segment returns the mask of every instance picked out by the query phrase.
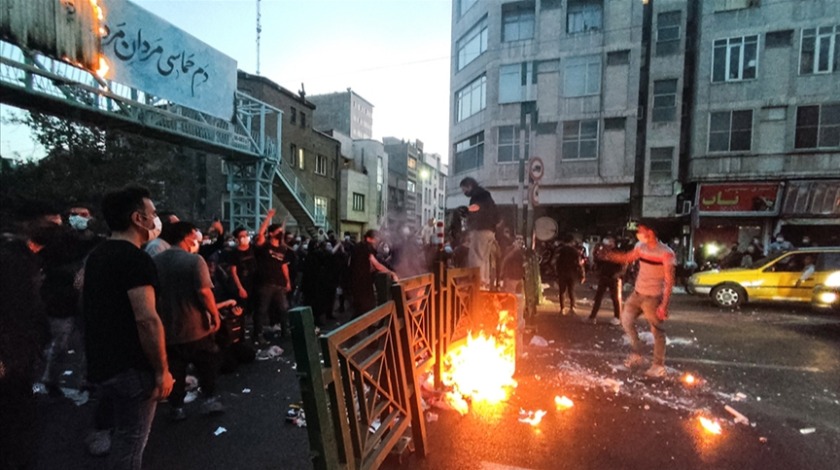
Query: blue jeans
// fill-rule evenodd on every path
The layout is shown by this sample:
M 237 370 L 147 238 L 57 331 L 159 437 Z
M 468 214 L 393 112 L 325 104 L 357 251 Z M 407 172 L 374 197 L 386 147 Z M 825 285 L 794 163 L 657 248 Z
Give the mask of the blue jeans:
M 105 381 L 101 385 L 104 403 L 110 402 L 113 407 L 114 433 L 112 439 L 112 445 L 109 457 L 109 468 L 113 469 L 140 470 L 142 466 L 142 458 L 156 410 L 157 402 L 152 396 L 156 385 L 153 371 L 128 369 Z

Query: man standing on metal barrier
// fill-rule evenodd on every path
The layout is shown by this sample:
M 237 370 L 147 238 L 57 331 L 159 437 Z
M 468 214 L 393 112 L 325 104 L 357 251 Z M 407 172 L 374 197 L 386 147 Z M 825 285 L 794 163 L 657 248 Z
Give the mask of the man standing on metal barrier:
M 610 252 L 604 254 L 604 259 L 617 263 L 628 264 L 638 260 L 639 268 L 633 292 L 626 302 L 621 315 L 621 323 L 630 341 L 632 351 L 624 364 L 631 368 L 641 366 L 644 362 L 641 355 L 642 345 L 635 327 L 635 321 L 642 313 L 650 325 L 654 340 L 653 364 L 646 372 L 647 376 L 656 378 L 663 377 L 667 374 L 664 364 L 666 340 L 664 324 L 668 316 L 668 309 L 675 276 L 675 256 L 673 251 L 666 245 L 658 240 L 656 230 L 653 221 L 639 221 L 636 235 L 638 242 L 633 250 L 627 253 Z
M 467 219 L 471 240 L 468 262 L 468 267 L 480 267 L 482 286 L 490 286 L 490 257 L 495 239 L 495 231 L 499 218 L 496 205 L 489 191 L 479 185 L 473 177 L 466 177 L 460 181 L 460 187 L 464 195 L 470 198 Z

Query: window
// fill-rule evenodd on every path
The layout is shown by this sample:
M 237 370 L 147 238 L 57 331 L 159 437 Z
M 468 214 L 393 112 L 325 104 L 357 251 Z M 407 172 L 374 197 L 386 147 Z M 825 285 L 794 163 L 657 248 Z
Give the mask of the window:
M 456 93 L 456 122 L 460 122 L 484 109 L 486 105 L 486 75 L 481 76 Z
M 803 29 L 800 56 L 800 74 L 811 74 L 830 73 L 840 69 L 840 25 Z
M 598 120 L 581 120 L 579 121 L 564 121 L 563 126 L 562 159 L 567 160 L 592 159 L 597 158 L 598 146 Z
M 677 79 L 671 79 L 667 80 L 660 80 L 654 81 L 654 88 L 652 118 L 652 122 L 660 122 L 673 121 L 675 118 L 676 103 L 677 83 Z
M 470 8 L 476 4 L 478 0 L 456 0 L 458 7 L 458 17 L 463 16 Z
M 305 165 L 304 164 L 305 159 L 304 158 L 305 156 L 304 149 L 299 147 L 298 152 L 297 165 L 298 169 L 303 170 L 304 170 Z
M 565 63 L 565 80 L 564 91 L 566 97 L 574 97 L 598 94 L 600 92 L 601 70 L 601 57 L 597 55 L 593 55 L 568 59 Z
M 650 165 L 650 176 L 672 176 L 673 156 L 674 147 L 662 147 L 658 148 L 651 148 Z
M 416 186 L 415 182 L 411 181 L 407 181 L 407 185 L 406 190 L 408 192 L 416 192 Z
M 504 65 L 500 66 L 499 79 L 499 103 L 511 103 L 523 101 L 526 97 L 526 87 L 530 84 L 536 83 L 536 78 L 533 72 L 533 62 L 524 62 L 522 63 Z
M 365 195 L 358 193 L 354 192 L 352 196 L 352 211 L 365 212 Z
M 485 16 L 459 40 L 457 44 L 458 56 L 458 62 L 457 69 L 459 71 L 487 50 L 488 42 L 487 17 Z
M 567 10 L 567 33 L 577 33 L 602 29 L 603 17 L 603 9 L 602 0 L 569 0 Z
M 297 147 L 294 143 L 290 144 L 290 150 L 288 162 L 292 167 L 296 166 L 297 152 Z
M 328 202 L 327 198 L 320 196 L 314 196 L 314 214 L 315 224 L 323 226 L 326 222 L 326 218 L 328 210 Z
M 797 107 L 795 144 L 795 148 L 799 149 L 814 148 L 835 148 L 840 147 L 840 103 L 808 106 Z
M 290 120 L 291 123 L 296 123 L 297 121 L 297 110 L 295 107 L 291 107 Z
M 417 162 L 418 161 L 414 158 L 409 157 L 407 161 L 407 167 L 410 169 L 416 169 Z
M 304 112 L 300 112 L 300 126 L 304 128 L 306 127 L 306 115 Z
M 709 152 L 743 151 L 750 150 L 751 146 L 752 116 L 752 110 L 743 110 L 739 111 L 734 111 L 714 112 L 710 114 Z
M 511 126 L 500 126 L 498 129 L 497 154 L 497 163 L 512 163 L 520 161 L 520 140 L 521 126 L 509 125 Z M 525 158 L 529 157 L 528 139 L 525 139 Z
M 713 50 L 713 65 L 712 82 L 721 82 L 736 81 L 755 78 L 757 67 L 757 53 L 758 35 L 715 40 Z
M 455 144 L 454 171 L 456 174 L 464 171 L 481 167 L 483 165 L 484 137 L 484 133 L 480 132 Z
M 321 155 L 317 155 L 316 158 L 315 173 L 321 175 L 326 175 L 328 166 L 328 160 L 326 156 Z
M 672 11 L 657 14 L 657 20 L 656 43 L 656 55 L 668 55 L 678 53 L 681 36 L 681 11 Z
M 534 35 L 535 15 L 535 7 L 533 3 L 505 5 L 502 14 L 502 42 L 508 42 L 532 39 Z

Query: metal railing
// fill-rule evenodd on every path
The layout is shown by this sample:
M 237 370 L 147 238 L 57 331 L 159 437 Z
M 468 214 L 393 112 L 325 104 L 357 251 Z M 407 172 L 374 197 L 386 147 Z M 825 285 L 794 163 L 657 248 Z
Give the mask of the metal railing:
M 447 269 L 440 263 L 435 273 L 409 278 L 383 288 L 378 293 L 381 306 L 320 337 L 315 337 L 313 312 L 307 307 L 294 309 L 290 312 L 293 328 L 292 334 L 308 430 L 313 465 L 317 469 L 376 469 L 389 454 L 413 445 L 416 453 L 424 457 L 428 453 L 425 423 L 422 412 L 419 379 L 432 370 L 439 390 L 444 356 L 453 342 L 462 340 L 467 335 L 463 325 L 476 307 L 480 283 L 479 269 Z M 411 440 L 406 444 L 409 427 Z

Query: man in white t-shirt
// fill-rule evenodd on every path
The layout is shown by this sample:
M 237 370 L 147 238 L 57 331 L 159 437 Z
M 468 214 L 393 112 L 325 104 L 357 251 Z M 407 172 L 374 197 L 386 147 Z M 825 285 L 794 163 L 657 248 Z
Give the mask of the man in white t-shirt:
M 675 254 L 667 245 L 659 241 L 652 221 L 643 221 L 638 223 L 637 237 L 638 241 L 633 250 L 627 253 L 612 252 L 604 256 L 610 261 L 628 264 L 639 260 L 639 268 L 633 292 L 626 302 L 621 315 L 621 323 L 630 341 L 632 352 L 625 362 L 628 367 L 636 367 L 643 364 L 641 353 L 642 345 L 635 327 L 635 320 L 643 314 L 650 326 L 654 339 L 653 365 L 645 372 L 648 377 L 663 377 L 667 374 L 664 363 L 666 340 L 664 323 L 668 316 L 668 311 L 675 275 Z

